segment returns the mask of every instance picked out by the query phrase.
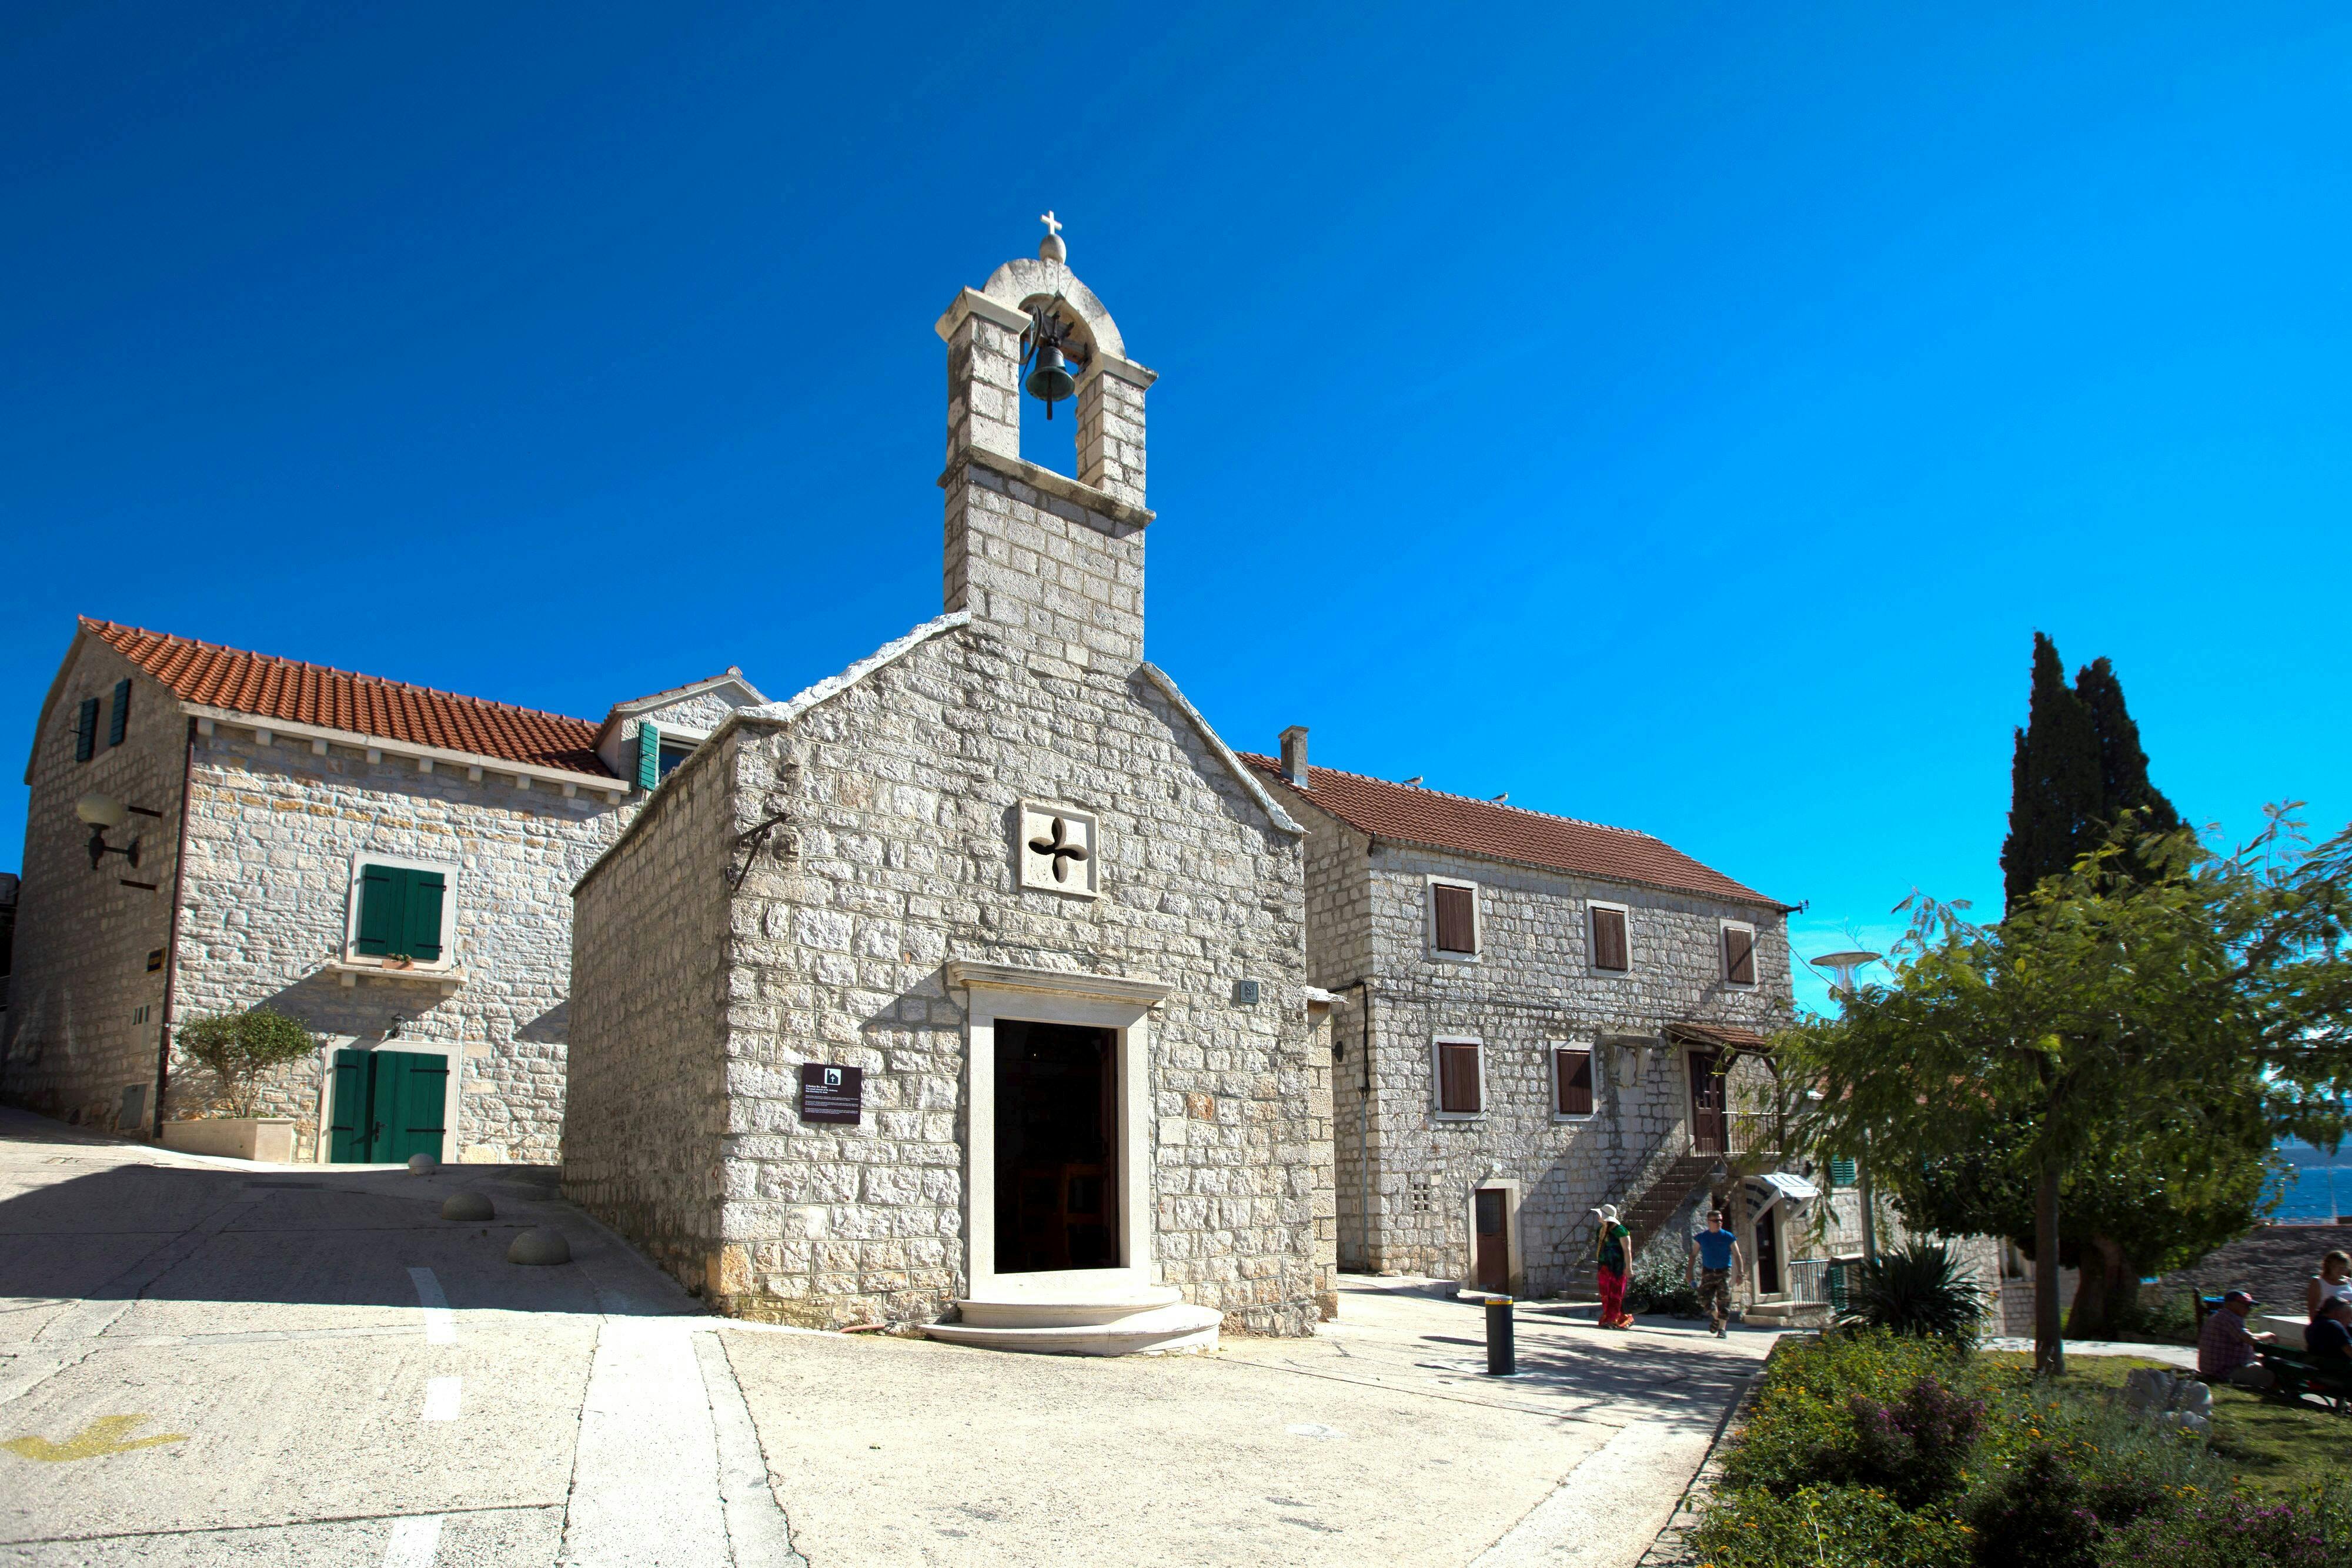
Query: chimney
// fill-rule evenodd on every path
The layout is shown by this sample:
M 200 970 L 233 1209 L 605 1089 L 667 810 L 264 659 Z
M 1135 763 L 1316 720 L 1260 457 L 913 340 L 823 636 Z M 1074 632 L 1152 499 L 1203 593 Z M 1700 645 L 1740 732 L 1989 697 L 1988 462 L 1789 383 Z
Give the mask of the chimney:
M 1282 731 L 1280 737 L 1280 761 L 1282 773 L 1293 785 L 1301 789 L 1307 789 L 1308 729 L 1303 726 L 1292 726 Z

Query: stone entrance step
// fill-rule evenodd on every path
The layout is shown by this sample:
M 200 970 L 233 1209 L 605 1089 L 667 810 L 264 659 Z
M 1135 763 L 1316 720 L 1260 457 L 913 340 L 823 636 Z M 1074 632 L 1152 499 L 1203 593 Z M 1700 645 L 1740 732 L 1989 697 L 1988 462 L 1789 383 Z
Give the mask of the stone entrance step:
M 1223 1315 L 1213 1309 L 1188 1304 L 1175 1287 L 1123 1286 L 1106 1289 L 1075 1289 L 1056 1295 L 1032 1289 L 959 1301 L 960 1322 L 929 1324 L 925 1333 L 945 1342 L 997 1349 L 1062 1354 L 1111 1355 L 1214 1350 Z

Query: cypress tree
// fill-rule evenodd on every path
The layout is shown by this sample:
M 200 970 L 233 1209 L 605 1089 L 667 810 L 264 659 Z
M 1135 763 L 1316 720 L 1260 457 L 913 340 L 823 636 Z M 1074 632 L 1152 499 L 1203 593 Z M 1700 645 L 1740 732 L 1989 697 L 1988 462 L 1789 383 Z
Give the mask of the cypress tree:
M 2063 872 L 2097 841 L 2103 800 L 2100 747 L 2090 710 L 2067 685 L 2061 658 L 2051 638 L 2035 632 L 2028 723 L 2015 732 L 2010 831 L 2000 854 L 2007 909 L 2013 912 L 2042 878 Z
M 2000 853 L 2007 908 L 2012 913 L 2042 878 L 2066 871 L 2079 856 L 2095 847 L 2126 810 L 2137 813 L 2135 830 L 2141 833 L 2167 832 L 2181 826 L 2178 810 L 2149 779 L 2147 760 L 2110 661 L 2103 656 L 2079 670 L 2070 690 L 2053 642 L 2035 632 L 2028 724 L 2015 733 L 2010 832 Z
M 2108 659 L 2103 656 L 2077 672 L 2074 691 L 2090 713 L 2100 756 L 2102 821 L 2112 824 L 2126 810 L 2137 813 L 2136 827 L 2143 833 L 2167 832 L 2180 827 L 2180 817 L 2172 804 L 2151 782 L 2137 725 L 2126 710 L 2123 690 Z

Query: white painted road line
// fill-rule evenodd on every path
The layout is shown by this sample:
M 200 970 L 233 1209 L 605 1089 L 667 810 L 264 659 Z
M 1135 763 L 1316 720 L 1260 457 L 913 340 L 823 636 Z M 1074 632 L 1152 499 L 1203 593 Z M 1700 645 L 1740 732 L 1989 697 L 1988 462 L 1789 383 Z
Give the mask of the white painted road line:
M 456 1343 L 454 1316 L 436 1277 L 429 1268 L 409 1267 L 408 1271 L 421 1303 L 428 1343 L 451 1344 Z
M 443 1521 L 442 1516 L 404 1518 L 395 1521 L 382 1563 L 382 1568 L 434 1568 Z
M 426 1421 L 455 1421 L 459 1415 L 461 1380 L 458 1376 L 444 1376 L 428 1379 L 423 1417 Z

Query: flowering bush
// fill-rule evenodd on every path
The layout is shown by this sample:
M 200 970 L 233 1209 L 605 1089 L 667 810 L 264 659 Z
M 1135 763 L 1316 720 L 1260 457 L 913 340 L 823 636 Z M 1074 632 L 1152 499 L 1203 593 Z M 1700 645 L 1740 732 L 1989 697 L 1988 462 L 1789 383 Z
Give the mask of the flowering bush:
M 1968 1527 L 1949 1517 L 1908 1511 L 1884 1492 L 1859 1487 L 1803 1487 L 1783 1498 L 1759 1490 L 1724 1496 L 1689 1542 L 1702 1563 L 1712 1568 L 1938 1568 L 1969 1563 Z
M 2211 1500 L 2199 1495 L 2176 1510 L 2141 1519 L 2116 1534 L 2102 1554 L 2107 1564 L 2164 1564 L 2168 1568 L 2340 1568 L 2352 1559 L 2352 1490 L 2338 1482 L 2285 1501 L 2238 1493 Z

